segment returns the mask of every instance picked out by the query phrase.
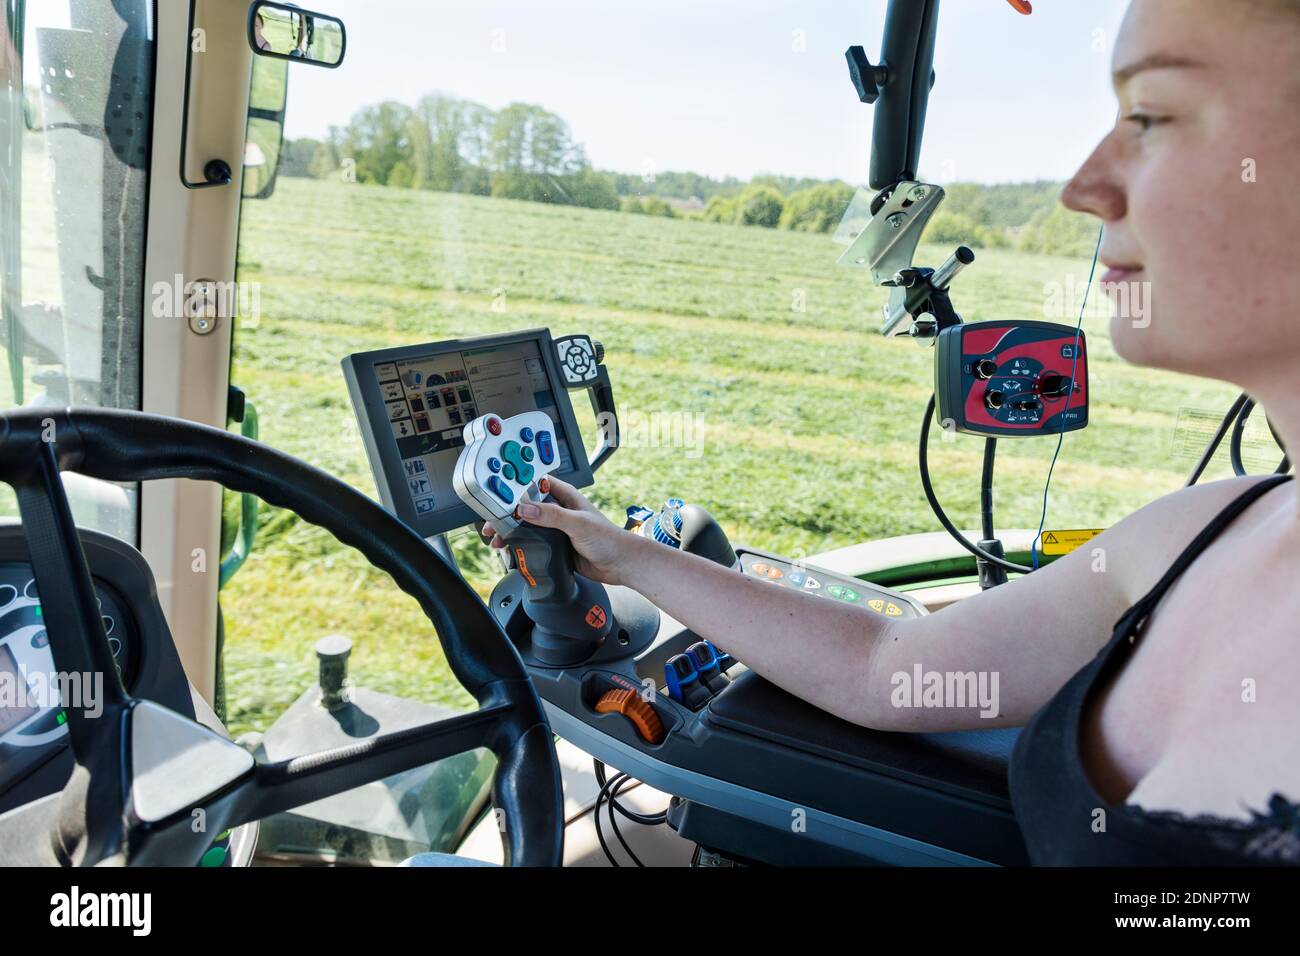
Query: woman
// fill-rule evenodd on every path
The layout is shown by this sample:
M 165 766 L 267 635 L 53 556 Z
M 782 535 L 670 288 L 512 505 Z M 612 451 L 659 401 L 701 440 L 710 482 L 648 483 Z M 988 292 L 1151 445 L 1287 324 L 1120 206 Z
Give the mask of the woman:
M 936 731 L 1024 724 L 1009 777 L 1016 813 L 1034 862 L 1111 864 L 1300 862 L 1300 504 L 1294 481 L 1244 478 L 1184 489 L 1147 505 L 1081 549 L 1044 569 L 918 620 L 889 621 L 852 606 L 779 589 L 618 529 L 573 488 L 555 481 L 557 504 L 521 505 L 524 519 L 568 533 L 585 575 L 634 589 L 783 688 L 851 721 L 886 731 Z M 1133 0 L 1116 44 L 1113 67 L 1121 117 L 1063 191 L 1063 203 L 1103 221 L 1104 283 L 1148 283 L 1143 320 L 1112 319 L 1112 342 L 1121 356 L 1139 364 L 1223 379 L 1249 392 L 1266 407 L 1283 442 L 1300 451 L 1300 191 L 1294 183 L 1300 171 L 1300 1 L 1225 3 L 1215 0 Z M 977 708 L 896 707 L 891 676 L 924 671 L 997 673 L 1001 707 L 996 718 L 982 719 Z

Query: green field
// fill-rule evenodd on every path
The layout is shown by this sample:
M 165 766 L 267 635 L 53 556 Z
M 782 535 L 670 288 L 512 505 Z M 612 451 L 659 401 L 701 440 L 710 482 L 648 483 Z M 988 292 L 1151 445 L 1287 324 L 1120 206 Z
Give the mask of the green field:
M 637 415 L 688 415 L 702 424 L 702 455 L 694 448 L 628 447 L 616 454 L 589 494 L 613 518 L 633 502 L 653 505 L 673 494 L 709 507 L 736 541 L 804 556 L 868 539 L 937 529 L 917 484 L 915 440 L 932 379 L 932 352 L 908 340 L 883 340 L 876 333 L 883 296 L 862 272 L 835 266 L 839 247 L 823 236 L 422 191 L 282 178 L 272 199 L 244 204 L 238 278 L 260 284 L 260 320 L 237 328 L 233 379 L 259 407 L 263 440 L 374 493 L 338 362 L 358 350 L 541 326 L 590 333 L 604 342 L 621 412 Z M 368 686 L 432 701 L 470 703 L 445 668 L 434 634 L 411 599 L 326 535 L 287 513 L 264 512 L 256 553 L 223 594 L 229 720 L 235 732 L 264 726 L 314 678 L 313 642 L 326 633 L 344 632 L 354 639 L 353 675 Z M 1101 526 L 1182 483 L 1191 464 L 1173 451 L 1180 409 L 1224 410 L 1232 398 L 1228 387 L 1126 366 L 1110 350 L 1103 319 L 1087 321 L 1092 361 L 1092 428 L 1068 437 L 1053 479 L 1049 527 Z M 966 321 L 1043 317 L 1044 284 L 1086 280 L 1089 262 L 989 250 L 961 277 L 955 300 Z M 1036 527 L 1052 440 L 1003 443 L 999 456 L 998 514 L 1000 527 Z M 981 441 L 960 435 L 931 450 L 938 492 L 959 524 L 975 525 Z M 463 534 L 453 544 L 473 584 L 486 594 L 495 576 L 485 548 Z M 920 262 L 936 262 L 951 250 L 923 248 Z M 584 399 L 579 420 L 594 438 L 594 424 Z

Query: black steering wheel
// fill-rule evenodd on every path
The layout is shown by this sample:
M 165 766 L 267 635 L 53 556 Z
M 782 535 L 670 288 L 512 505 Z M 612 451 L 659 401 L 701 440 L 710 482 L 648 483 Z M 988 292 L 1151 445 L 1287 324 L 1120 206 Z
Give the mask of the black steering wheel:
M 63 865 L 128 864 L 196 865 L 216 833 L 483 745 L 498 758 L 491 793 L 501 821 L 506 865 L 560 865 L 563 845 L 563 799 L 552 731 L 520 657 L 482 601 L 456 570 L 416 533 L 358 491 L 323 472 L 266 446 L 208 426 L 135 412 L 87 409 L 21 409 L 0 415 L 0 478 L 15 489 L 55 666 L 62 673 L 103 675 L 102 713 L 96 718 L 65 701 L 70 743 L 76 764 L 66 790 L 9 812 L 0 822 L 0 857 L 11 863 Z M 479 710 L 353 745 L 272 763 L 256 763 L 247 750 L 157 703 L 131 698 L 120 681 L 60 476 L 61 469 L 116 483 L 175 478 L 211 481 L 293 511 L 359 551 L 417 601 L 436 630 L 451 671 L 479 703 Z

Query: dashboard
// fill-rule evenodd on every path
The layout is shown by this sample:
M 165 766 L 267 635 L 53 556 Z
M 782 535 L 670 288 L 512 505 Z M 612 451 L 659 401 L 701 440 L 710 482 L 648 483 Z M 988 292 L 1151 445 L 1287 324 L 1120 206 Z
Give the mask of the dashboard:
M 42 747 L 67 735 L 62 699 L 68 691 L 80 690 L 58 674 L 49 644 L 38 591 L 30 565 L 19 562 L 0 562 L 0 756 L 9 748 Z M 138 636 L 120 598 L 106 585 L 96 582 L 96 597 L 117 668 L 125 683 L 131 681 L 133 660 L 137 655 Z
M 67 742 L 65 702 L 73 697 L 92 713 L 103 685 L 96 689 L 96 676 L 61 673 L 56 665 L 44 624 L 40 597 L 20 524 L 12 519 L 0 521 L 0 813 L 63 788 L 74 763 Z M 80 533 L 114 660 L 126 688 L 135 696 L 154 700 L 190 718 L 196 717 L 192 695 L 158 600 L 152 573 L 136 549 L 110 536 L 82 528 Z

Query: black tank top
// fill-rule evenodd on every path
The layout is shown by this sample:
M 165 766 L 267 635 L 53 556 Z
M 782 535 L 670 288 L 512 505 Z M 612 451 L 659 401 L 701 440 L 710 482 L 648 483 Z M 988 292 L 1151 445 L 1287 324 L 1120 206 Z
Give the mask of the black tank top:
M 1251 821 L 1204 815 L 1189 817 L 1170 811 L 1148 811 L 1130 804 L 1109 805 L 1095 791 L 1084 770 L 1079 747 L 1081 717 L 1092 690 L 1123 667 L 1160 599 L 1197 556 L 1248 506 L 1291 477 L 1281 476 L 1258 482 L 1223 510 L 1194 540 L 1149 593 L 1121 617 L 1108 644 L 1031 719 L 1018 738 L 1008 775 L 1013 805 L 1032 863 L 1039 865 L 1105 865 L 1114 866 L 1300 864 L 1300 806 L 1275 793 L 1266 807 L 1251 808 Z

